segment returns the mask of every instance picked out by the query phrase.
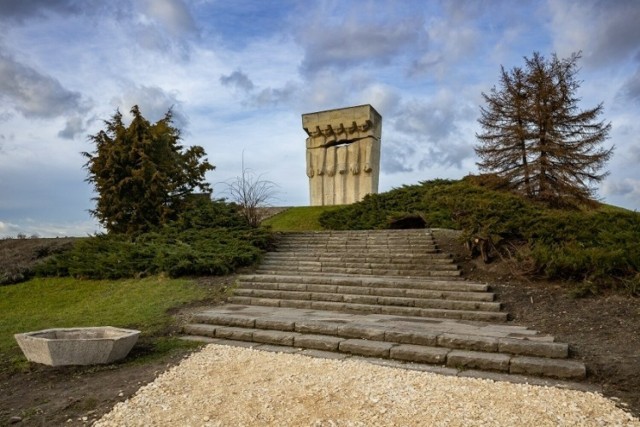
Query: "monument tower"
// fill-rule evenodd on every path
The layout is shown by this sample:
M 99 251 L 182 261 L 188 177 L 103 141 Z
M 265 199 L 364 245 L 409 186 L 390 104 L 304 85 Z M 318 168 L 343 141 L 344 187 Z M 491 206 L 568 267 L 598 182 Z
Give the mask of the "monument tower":
M 349 204 L 362 200 L 366 194 L 378 193 L 380 160 L 381 126 L 382 117 L 370 104 L 317 112 L 302 115 L 302 125 L 308 136 L 306 140 L 306 152 L 307 174 L 309 178 L 310 200 L 312 206 Z

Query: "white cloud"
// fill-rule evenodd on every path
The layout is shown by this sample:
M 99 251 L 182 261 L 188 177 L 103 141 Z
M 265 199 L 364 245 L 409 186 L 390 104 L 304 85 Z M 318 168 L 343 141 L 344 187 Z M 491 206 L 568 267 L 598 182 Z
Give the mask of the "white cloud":
M 603 195 L 622 206 L 626 206 L 632 209 L 639 210 L 640 202 L 640 179 L 631 178 L 619 179 L 615 179 L 608 178 L 602 186 L 601 191 Z
M 66 120 L 65 128 L 58 132 L 58 136 L 64 139 L 73 139 L 77 136 L 82 135 L 86 131 L 87 127 L 84 122 L 83 117 L 79 116 L 74 116 Z
M 297 31 L 297 38 L 305 50 L 301 68 L 303 74 L 310 75 L 328 69 L 343 70 L 349 68 L 389 64 L 398 57 L 404 56 L 407 52 L 422 48 L 426 43 L 423 18 L 421 13 L 398 15 L 402 8 L 395 8 L 390 4 L 370 4 L 360 7 L 353 4 L 323 5 L 317 8 L 309 8 Z M 319 15 L 326 19 L 316 19 Z
M 86 112 L 88 108 L 87 103 L 79 92 L 71 91 L 63 87 L 57 79 L 41 73 L 33 68 L 18 62 L 10 57 L 0 54 L 0 99 L 9 106 L 29 118 L 52 118 L 80 112 Z
M 583 51 L 585 58 L 586 64 L 599 67 L 608 67 L 617 61 L 630 59 L 640 51 L 640 9 L 636 0 L 619 0 L 613 1 L 591 0 L 575 0 L 571 1 L 563 0 L 548 0 L 551 17 L 550 28 L 554 38 L 554 48 L 560 57 L 568 57 L 572 52 Z
M 180 0 L 143 0 L 142 4 L 144 5 L 143 10 L 146 15 L 160 24 L 175 37 L 179 37 L 190 33 L 194 33 L 198 30 L 196 24 L 186 4 Z
M 137 85 L 129 84 L 124 87 L 124 95 L 112 98 L 110 102 L 114 109 L 119 109 L 123 114 L 125 121 L 129 122 L 128 113 L 134 105 L 138 105 L 143 116 L 151 122 L 155 122 L 163 118 L 166 113 L 171 109 L 173 114 L 173 119 L 178 128 L 183 129 L 187 127 L 188 120 L 182 109 L 182 102 L 177 99 L 177 94 L 164 91 L 161 87 L 153 86 Z

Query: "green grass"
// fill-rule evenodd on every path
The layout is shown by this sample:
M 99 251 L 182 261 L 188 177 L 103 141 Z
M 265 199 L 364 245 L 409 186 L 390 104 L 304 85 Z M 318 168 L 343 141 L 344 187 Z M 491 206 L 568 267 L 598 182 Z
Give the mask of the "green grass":
M 180 344 L 161 336 L 173 322 L 167 310 L 187 303 L 204 299 L 212 296 L 206 290 L 185 279 L 170 279 L 162 277 L 151 277 L 139 280 L 96 281 L 67 278 L 39 278 L 17 285 L 0 287 L 0 361 L 5 362 L 21 354 L 12 334 L 56 327 L 111 326 L 138 329 L 142 331 L 141 338 L 149 342 L 148 338 L 153 338 L 152 345 L 158 344 L 159 350 L 175 347 Z
M 273 231 L 318 231 L 323 229 L 318 220 L 321 214 L 325 212 L 336 210 L 341 208 L 341 206 L 310 206 L 306 207 L 293 207 L 262 222 L 262 226 L 270 226 Z

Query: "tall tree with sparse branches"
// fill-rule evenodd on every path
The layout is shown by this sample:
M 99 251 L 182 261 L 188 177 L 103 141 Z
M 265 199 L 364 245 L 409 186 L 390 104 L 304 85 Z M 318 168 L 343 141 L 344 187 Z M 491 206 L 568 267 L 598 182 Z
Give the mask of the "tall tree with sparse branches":
M 516 67 L 509 71 L 502 68 L 499 86 L 493 87 L 488 94 L 482 93 L 487 106 L 482 107 L 479 122 L 484 132 L 476 135 L 480 143 L 474 148 L 481 160 L 478 164 L 481 171 L 494 173 L 503 178 L 511 185 L 512 189 L 529 197 L 560 205 L 579 203 L 589 200 L 594 196 L 595 189 L 592 185 L 601 181 L 609 172 L 600 172 L 612 154 L 613 147 L 603 149 L 602 144 L 607 138 L 612 124 L 597 120 L 603 110 L 602 103 L 591 109 L 581 110 L 578 105 L 580 101 L 576 94 L 581 82 L 577 80 L 577 61 L 581 58 L 580 53 L 575 53 L 566 59 L 559 59 L 555 54 L 548 60 L 536 51 L 531 58 L 525 58 L 525 68 Z
M 180 130 L 173 126 L 171 109 L 159 121 L 152 124 L 142 116 L 137 105 L 130 110 L 134 120 L 126 127 L 118 110 L 110 120 L 104 121 L 106 128 L 89 137 L 96 147 L 95 153 L 82 153 L 88 159 L 85 168 L 89 171 L 87 181 L 93 184 L 97 195 L 95 209 L 90 211 L 109 232 L 132 234 L 153 230 L 176 218 L 185 205 L 186 197 L 198 188 L 205 192 L 210 192 L 210 185 L 204 181 L 205 173 L 215 167 L 208 162 L 204 149 L 199 146 L 192 146 L 186 149 L 180 144 Z

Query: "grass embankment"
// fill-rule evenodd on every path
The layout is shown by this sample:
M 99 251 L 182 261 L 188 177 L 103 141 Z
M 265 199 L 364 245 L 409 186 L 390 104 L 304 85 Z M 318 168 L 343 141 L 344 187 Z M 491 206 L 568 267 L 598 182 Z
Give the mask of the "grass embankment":
M 319 222 L 319 218 L 323 213 L 333 211 L 341 208 L 341 206 L 308 206 L 306 207 L 293 207 L 275 215 L 262 223 L 263 226 L 270 227 L 272 231 L 319 231 L 324 229 Z
M 392 227 L 395 221 L 412 216 L 422 216 L 427 227 L 460 229 L 467 240 L 479 238 L 489 243 L 495 255 L 509 259 L 520 273 L 556 280 L 565 280 L 574 284 L 576 295 L 600 292 L 604 287 L 622 289 L 632 294 L 640 294 L 640 214 L 608 205 L 597 205 L 593 207 L 554 208 L 495 187 L 479 177 L 469 177 L 458 181 L 440 180 L 429 181 L 366 197 L 363 201 L 322 214 L 318 220 L 325 229 L 382 229 Z
M 107 281 L 80 280 L 71 278 L 38 278 L 16 285 L 0 287 L 0 365 L 4 368 L 24 360 L 12 334 L 56 327 L 108 326 L 131 328 L 141 330 L 141 342 L 152 347 L 152 353 L 156 356 L 177 347 L 191 346 L 191 344 L 174 339 L 167 338 L 167 332 L 173 321 L 167 310 L 192 302 L 212 298 L 211 292 L 187 279 L 171 279 L 163 277 L 151 277 L 143 279 L 138 279 Z

